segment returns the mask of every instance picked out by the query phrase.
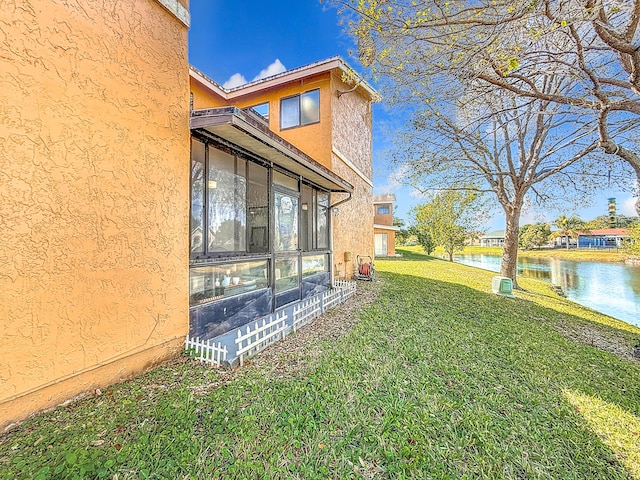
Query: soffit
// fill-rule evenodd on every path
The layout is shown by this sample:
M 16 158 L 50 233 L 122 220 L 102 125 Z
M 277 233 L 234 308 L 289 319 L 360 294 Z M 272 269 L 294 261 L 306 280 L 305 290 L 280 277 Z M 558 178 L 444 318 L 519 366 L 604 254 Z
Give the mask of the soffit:
M 291 144 L 270 130 L 267 125 L 255 115 L 234 107 L 223 107 L 219 108 L 193 111 L 191 115 L 191 129 L 221 138 L 248 151 L 257 156 L 289 171 L 299 175 L 319 186 L 335 192 L 353 192 L 353 186 L 349 183 Z

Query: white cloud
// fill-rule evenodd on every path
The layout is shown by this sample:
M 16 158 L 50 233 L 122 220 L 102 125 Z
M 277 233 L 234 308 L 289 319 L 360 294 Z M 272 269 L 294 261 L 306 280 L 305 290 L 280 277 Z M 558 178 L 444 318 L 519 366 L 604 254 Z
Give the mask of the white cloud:
M 259 74 L 252 79 L 252 81 L 260 80 L 286 71 L 286 67 L 277 59 L 265 68 L 261 70 Z M 245 77 L 240 73 L 234 73 L 222 86 L 226 89 L 232 89 L 248 83 Z
M 636 216 L 637 214 L 635 207 L 636 198 L 632 197 L 628 197 L 622 204 L 620 213 L 627 216 Z
M 239 73 L 235 73 L 225 82 L 222 84 L 223 88 L 227 89 L 231 89 L 247 83 L 248 83 L 244 76 L 243 75 Z
M 422 191 L 415 188 L 411 188 L 410 192 L 409 190 L 409 195 L 414 198 L 422 200 L 431 200 L 434 196 L 434 191 L 430 190 Z
M 281 63 L 279 59 L 277 59 L 267 67 L 260 72 L 252 81 L 260 80 L 286 71 L 286 67 Z
M 389 173 L 386 179 L 386 183 L 375 187 L 375 192 L 382 194 L 389 193 L 393 193 L 397 191 L 402 188 L 407 186 L 407 180 L 410 170 L 407 165 L 402 165 L 397 169 Z
M 522 212 L 519 223 L 521 227 L 528 224 L 532 224 L 544 222 L 548 223 L 552 221 L 551 214 L 548 212 L 542 212 L 530 207 Z

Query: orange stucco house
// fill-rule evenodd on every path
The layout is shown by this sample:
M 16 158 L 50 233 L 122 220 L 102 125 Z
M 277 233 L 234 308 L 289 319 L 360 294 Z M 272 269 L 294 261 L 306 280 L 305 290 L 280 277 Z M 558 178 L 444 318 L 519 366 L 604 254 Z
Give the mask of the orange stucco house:
M 374 247 L 375 255 L 381 257 L 395 255 L 395 234 L 400 228 L 393 225 L 393 204 L 396 200 L 395 194 L 378 194 L 373 196 L 374 216 Z
M 332 288 L 335 278 L 351 278 L 355 254 L 372 254 L 371 105 L 377 94 L 337 57 L 227 91 L 187 64 L 187 33 L 190 18 L 186 0 L 139 0 L 101 3 L 24 0 L 21 7 L 0 10 L 7 45 L 0 60 L 0 166 L 0 319 L 0 428 L 87 391 L 122 380 L 180 352 L 189 333 L 212 339 L 256 318 L 281 311 Z
M 190 264 L 190 335 L 208 338 L 222 334 L 259 316 L 263 316 L 329 289 L 334 278 L 351 278 L 354 271 L 356 254 L 372 254 L 373 216 L 369 213 L 372 199 L 372 168 L 371 105 L 377 94 L 339 58 L 334 57 L 226 91 L 192 66 L 190 70 L 192 105 L 191 125 L 192 139 L 191 243 Z M 246 215 L 237 215 L 238 206 Z

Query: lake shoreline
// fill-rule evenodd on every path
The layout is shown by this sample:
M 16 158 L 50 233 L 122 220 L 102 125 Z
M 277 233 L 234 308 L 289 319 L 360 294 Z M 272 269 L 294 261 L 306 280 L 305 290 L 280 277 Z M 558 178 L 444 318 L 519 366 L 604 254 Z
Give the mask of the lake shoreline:
M 640 267 L 618 262 L 588 261 L 575 258 L 570 259 L 546 256 L 524 256 L 518 255 L 518 278 L 533 278 L 544 281 L 549 284 L 560 286 L 566 298 L 584 306 L 637 326 L 640 315 Z M 499 273 L 501 260 L 500 255 L 480 253 L 468 253 L 454 255 L 454 262 Z
M 565 249 L 560 248 L 556 249 L 526 250 L 518 250 L 518 258 L 554 258 L 562 260 L 577 261 L 600 262 L 633 265 L 640 265 L 640 259 L 620 251 L 615 251 L 595 249 Z M 502 256 L 502 248 L 494 247 L 466 246 L 463 251 L 455 252 L 455 255 L 472 255 L 477 254 L 495 256 Z M 436 256 L 445 255 L 444 249 L 438 248 L 432 253 Z M 421 247 L 410 247 L 415 248 L 421 249 Z

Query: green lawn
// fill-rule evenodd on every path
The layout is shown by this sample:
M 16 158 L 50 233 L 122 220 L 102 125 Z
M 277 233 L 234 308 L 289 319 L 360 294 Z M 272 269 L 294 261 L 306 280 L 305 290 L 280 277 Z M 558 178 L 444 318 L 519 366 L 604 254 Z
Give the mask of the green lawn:
M 376 301 L 359 309 L 353 329 L 328 337 L 318 348 L 294 335 L 290 338 L 292 354 L 275 355 L 234 372 L 206 368 L 190 361 L 175 362 L 70 407 L 62 407 L 24 423 L 21 429 L 0 439 L 0 478 L 254 478 L 433 478 L 640 479 L 640 365 L 629 353 L 640 336 L 640 330 L 578 306 L 555 295 L 543 283 L 523 278 L 516 300 L 495 296 L 490 291 L 492 273 L 404 251 L 404 259 L 376 261 L 378 280 L 358 294 L 371 295 L 378 289 Z M 290 360 L 286 369 L 279 364 L 285 355 Z M 340 316 L 343 305 L 329 314 Z

